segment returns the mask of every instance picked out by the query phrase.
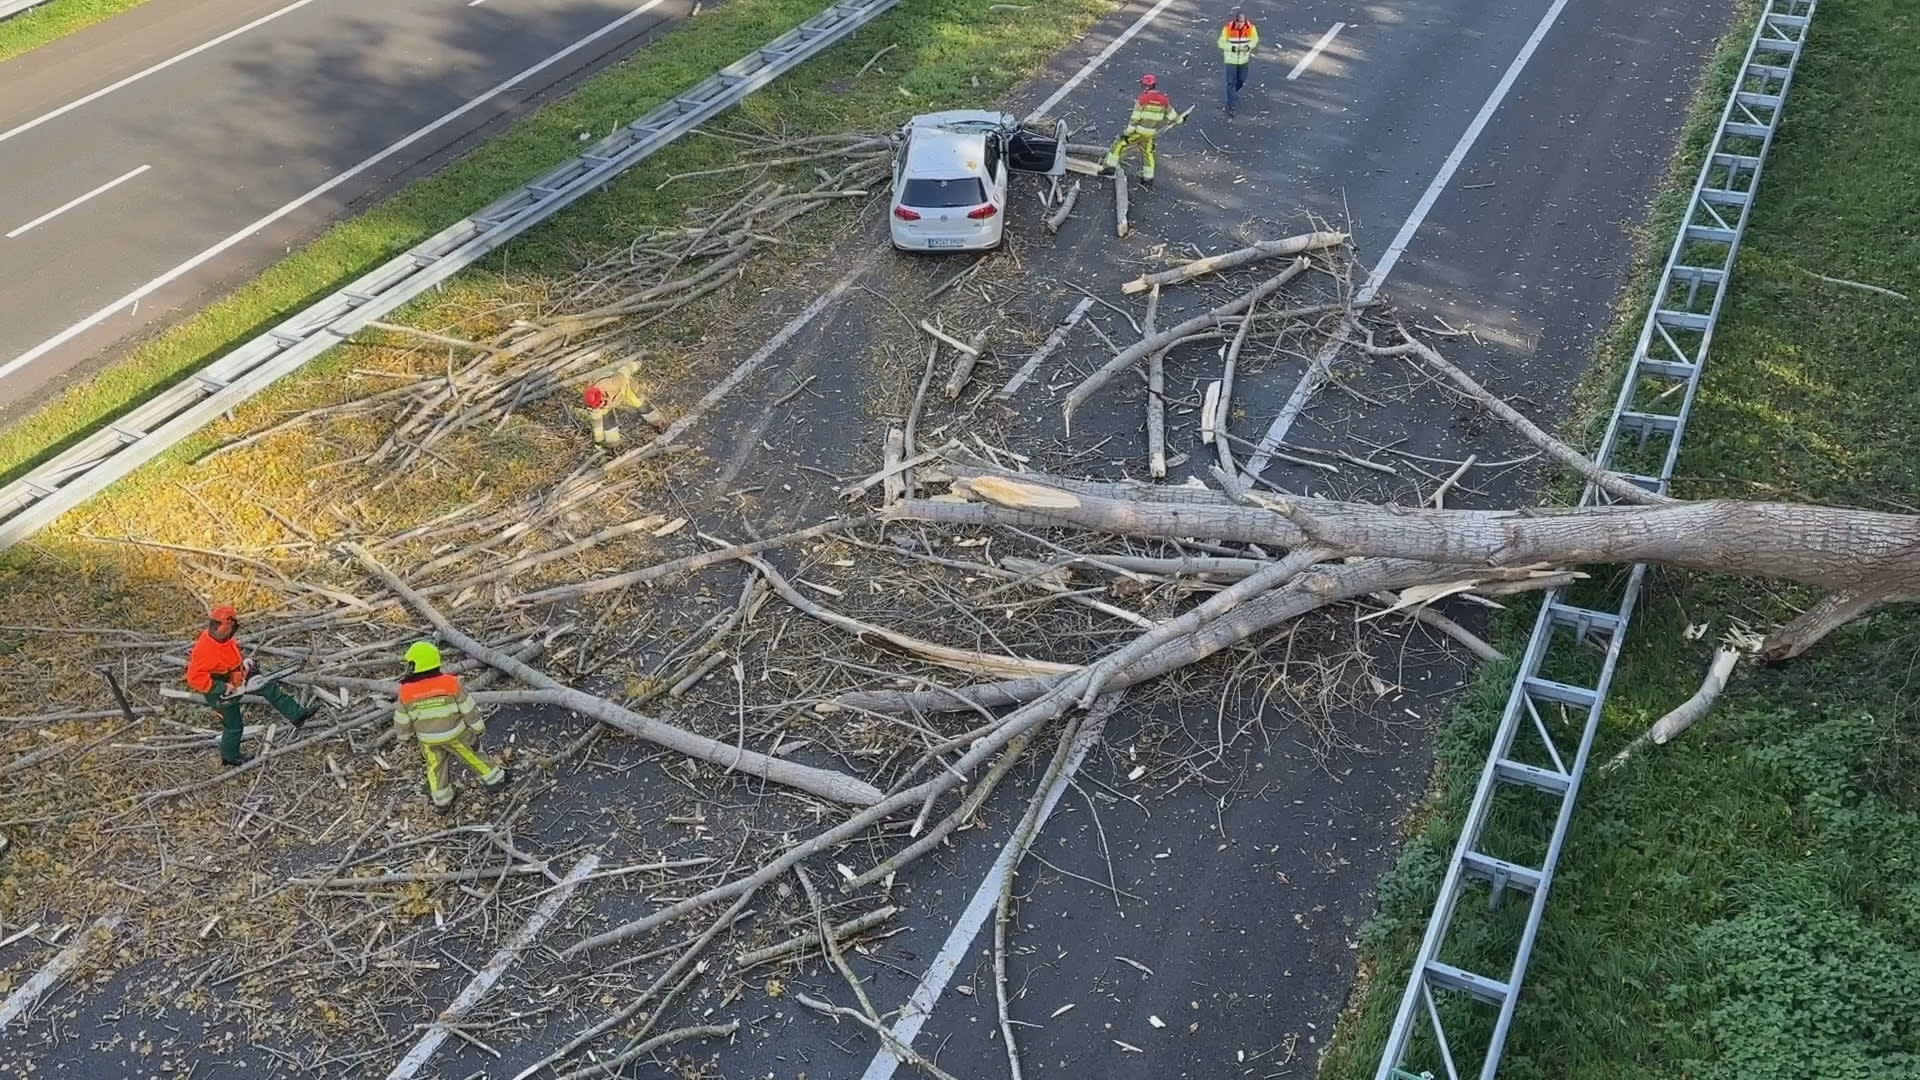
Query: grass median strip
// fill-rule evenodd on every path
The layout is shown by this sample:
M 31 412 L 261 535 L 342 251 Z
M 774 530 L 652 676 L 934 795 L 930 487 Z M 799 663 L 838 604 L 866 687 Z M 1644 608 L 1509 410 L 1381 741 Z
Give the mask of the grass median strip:
M 0 433 L 0 477 L 9 478 L 360 273 L 579 151 L 580 135 L 602 136 L 738 58 L 749 43 L 768 41 L 821 9 L 820 0 L 732 0 L 671 33 L 437 174 L 417 183 L 365 214 L 340 224 L 248 285 L 134 349 L 129 356 Z M 914 111 L 991 101 L 1029 75 L 1112 5 L 1106 0 L 1072 0 L 1045 11 L 965 0 L 909 0 L 842 45 L 758 94 L 727 116 L 763 130 L 799 134 L 859 129 L 886 130 Z M 693 135 L 654 157 L 647 164 L 514 244 L 448 290 L 454 297 L 561 276 L 640 229 L 677 218 L 682 209 L 732 185 L 733 176 L 659 186 L 666 176 L 730 164 L 735 147 L 723 140 Z M 891 47 L 871 69 L 860 70 L 869 58 Z
M 0 22 L 0 63 L 144 4 L 148 0 L 51 0 Z
M 1590 769 L 1501 1071 L 1507 1077 L 1739 1077 L 1743 1080 L 1911 1075 L 1920 1065 L 1920 769 L 1920 729 L 1911 674 L 1920 646 L 1920 615 L 1896 605 L 1843 630 L 1799 662 L 1774 670 L 1739 670 L 1714 713 L 1669 745 L 1644 751 L 1615 772 Z M 1905 228 L 1920 170 L 1902 149 L 1920 137 L 1920 25 L 1898 0 L 1822 5 L 1754 212 L 1675 482 L 1678 496 L 1803 500 L 1909 512 L 1920 473 L 1910 450 L 1920 436 L 1920 316 L 1913 304 L 1858 285 L 1915 293 L 1920 240 Z M 1510 663 L 1486 670 L 1441 737 L 1435 805 L 1381 889 L 1380 914 L 1364 938 L 1373 981 L 1354 1004 L 1322 1074 L 1330 1080 L 1370 1076 L 1513 673 Z M 1601 763 L 1697 688 L 1719 634 L 1741 622 L 1761 629 L 1789 618 L 1812 597 L 1764 583 L 1660 572 L 1651 577 L 1621 665 L 1594 760 Z M 1608 400 L 1640 324 L 1637 311 L 1604 350 L 1590 398 Z M 1691 128 L 1675 176 L 1691 184 L 1707 119 Z M 1652 231 L 1661 257 L 1680 205 L 1665 199 Z M 1724 65 L 1704 96 L 1716 116 L 1732 70 Z M 1469 937 L 1455 945 L 1469 967 L 1484 943 Z M 1529 620 L 1515 615 L 1507 630 L 1516 641 Z M 1686 627 L 1705 623 L 1706 635 L 1686 641 Z M 1641 295 L 1656 271 L 1644 266 Z

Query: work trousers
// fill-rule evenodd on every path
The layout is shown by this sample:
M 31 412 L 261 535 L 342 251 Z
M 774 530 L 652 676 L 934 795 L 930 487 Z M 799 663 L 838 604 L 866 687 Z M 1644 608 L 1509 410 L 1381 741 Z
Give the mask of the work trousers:
M 1222 68 L 1224 92 L 1224 106 L 1228 112 L 1232 112 L 1237 106 L 1238 93 L 1245 85 L 1249 63 L 1223 63 Z
M 1106 158 L 1106 164 L 1113 168 L 1120 168 L 1127 151 L 1136 148 L 1141 152 L 1143 162 L 1139 177 L 1144 181 L 1150 182 L 1155 178 L 1156 166 L 1155 143 L 1157 133 L 1130 129 L 1115 141 Z
M 590 414 L 595 445 L 613 447 L 622 444 L 624 438 L 621 428 L 621 409 L 616 406 L 592 411 Z M 645 406 L 639 411 L 645 421 L 657 429 L 665 427 L 665 417 L 655 409 Z
M 448 756 L 456 757 L 477 775 L 484 787 L 496 787 L 505 782 L 507 774 L 505 768 L 494 758 L 468 744 L 466 733 L 449 740 L 434 742 L 420 741 L 426 770 L 428 791 L 434 806 L 443 808 L 450 805 L 456 796 L 448 774 Z
M 241 764 L 241 742 L 244 725 L 240 698 L 226 699 L 227 686 L 218 682 L 211 690 L 204 692 L 203 697 L 207 704 L 220 718 L 222 725 L 220 745 L 221 760 L 228 764 Z M 256 692 L 289 721 L 298 721 L 305 711 L 298 702 L 283 690 L 278 683 L 269 683 Z

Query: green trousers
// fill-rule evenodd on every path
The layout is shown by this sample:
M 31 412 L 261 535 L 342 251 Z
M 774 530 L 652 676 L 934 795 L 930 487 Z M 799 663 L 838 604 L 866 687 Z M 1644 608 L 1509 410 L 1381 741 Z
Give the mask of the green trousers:
M 244 724 L 240 699 L 224 699 L 228 688 L 217 682 L 214 688 L 203 694 L 206 704 L 219 715 L 222 723 L 220 750 L 222 761 L 228 764 L 239 764 L 243 761 L 240 751 Z M 300 704 L 282 689 L 278 683 L 271 683 L 257 691 L 287 720 L 298 720 L 304 711 Z

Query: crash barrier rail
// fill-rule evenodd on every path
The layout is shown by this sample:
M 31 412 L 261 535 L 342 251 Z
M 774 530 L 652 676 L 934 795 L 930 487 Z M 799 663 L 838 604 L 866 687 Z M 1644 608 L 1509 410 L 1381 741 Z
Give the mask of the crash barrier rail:
M 0 551 L 4 551 L 320 354 L 489 254 L 765 85 L 845 38 L 897 4 L 900 0 L 842 0 L 569 160 L 476 213 L 457 222 L 217 360 L 0 489 Z
M 0 0 L 0 21 L 42 5 L 51 0 Z
M 1479 1078 L 1493 1080 L 1499 1066 L 1590 752 L 1646 569 L 1636 564 L 1610 592 L 1611 611 L 1576 605 L 1559 589 L 1544 598 L 1406 985 L 1376 1075 L 1377 1080 L 1460 1080 L 1459 1046 L 1448 1033 L 1487 1033 Z M 1818 0 L 1767 0 L 1668 255 L 1596 460 L 1600 465 L 1655 493 L 1667 492 L 1765 162 Z M 1529 894 L 1515 941 L 1513 920 L 1494 913 L 1488 939 L 1511 941 L 1513 961 L 1502 975 L 1486 974 L 1442 959 L 1467 887 L 1486 887 L 1488 912 L 1498 912 L 1509 889 Z M 1578 741 L 1570 761 L 1549 729 L 1577 723 Z M 1657 473 L 1635 472 L 1660 449 L 1649 442 L 1666 439 Z M 1583 507 L 1612 501 L 1590 484 L 1580 498 Z M 1538 836 L 1547 816 L 1534 812 L 1542 798 L 1552 811 L 1550 834 Z M 1500 836 L 1487 835 L 1497 802 L 1501 809 Z M 1537 865 L 1527 865 L 1519 851 L 1545 852 Z M 1589 644 L 1604 649 L 1595 673 Z M 1490 838 L 1513 860 L 1487 852 Z M 1490 1029 L 1485 1027 L 1485 1005 L 1497 1010 Z

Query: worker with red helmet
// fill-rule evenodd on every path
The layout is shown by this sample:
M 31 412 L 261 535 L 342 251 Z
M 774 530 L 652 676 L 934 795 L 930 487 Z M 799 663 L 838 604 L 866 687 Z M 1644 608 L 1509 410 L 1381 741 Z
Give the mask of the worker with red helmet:
M 649 406 L 637 378 L 637 364 L 629 362 L 622 365 L 613 373 L 587 384 L 583 399 L 590 415 L 595 444 L 613 448 L 624 440 L 619 421 L 619 410 L 626 409 L 640 411 L 645 421 L 657 429 L 666 427 L 667 420 L 664 415 Z
M 1157 88 L 1157 78 L 1152 74 L 1144 74 L 1140 80 L 1142 91 L 1136 99 L 1127 126 L 1122 134 L 1113 144 L 1105 160 L 1106 167 L 1117 170 L 1122 167 L 1122 161 L 1128 149 L 1139 148 L 1143 161 L 1140 177 L 1143 184 L 1151 187 L 1156 173 L 1155 140 L 1159 134 L 1182 121 L 1185 116 L 1176 110 L 1168 96 Z
M 1224 106 L 1227 116 L 1234 116 L 1239 91 L 1244 87 L 1252 54 L 1259 41 L 1258 29 L 1245 15 L 1243 9 L 1236 7 L 1232 11 L 1219 36 L 1218 44 L 1223 56 Z
M 184 678 L 189 688 L 199 693 L 221 721 L 220 757 L 223 765 L 236 766 L 245 763 L 240 751 L 244 726 L 241 708 L 243 690 L 254 670 L 253 662 L 245 657 L 236 636 L 238 626 L 236 609 L 223 603 L 212 608 L 207 625 L 191 647 Z M 267 682 L 255 691 L 299 729 L 313 713 L 304 708 L 276 682 Z

